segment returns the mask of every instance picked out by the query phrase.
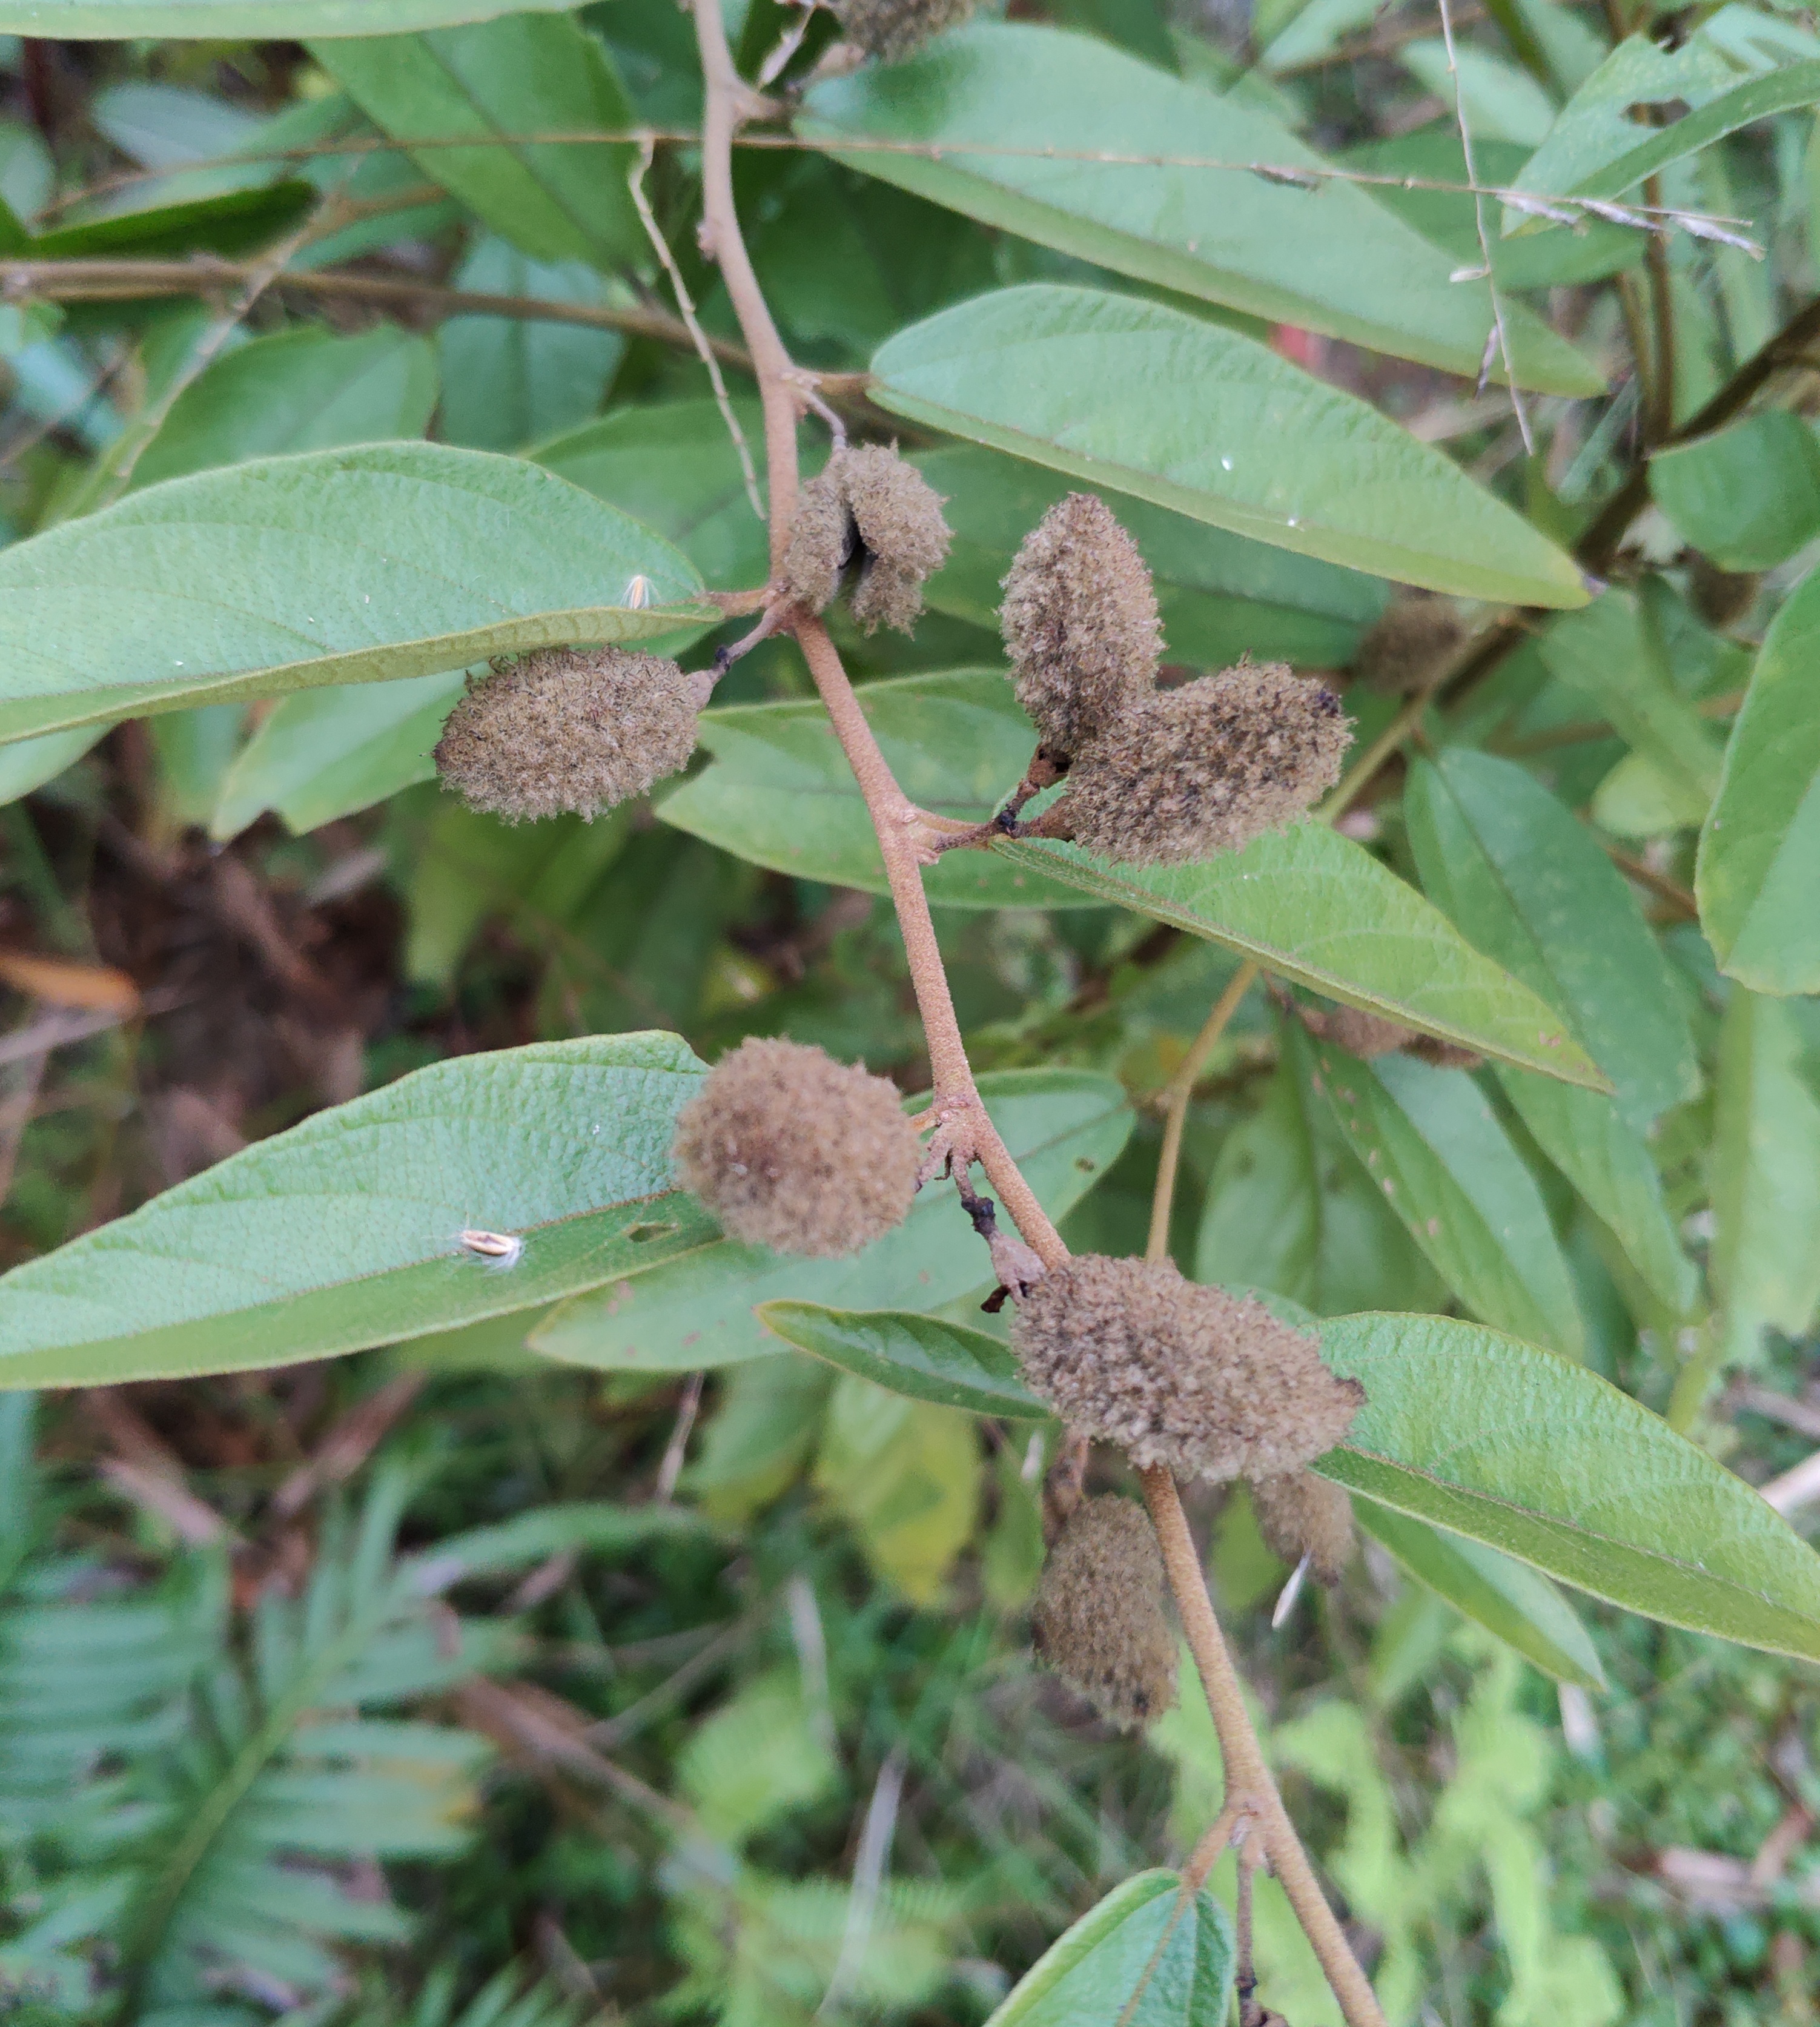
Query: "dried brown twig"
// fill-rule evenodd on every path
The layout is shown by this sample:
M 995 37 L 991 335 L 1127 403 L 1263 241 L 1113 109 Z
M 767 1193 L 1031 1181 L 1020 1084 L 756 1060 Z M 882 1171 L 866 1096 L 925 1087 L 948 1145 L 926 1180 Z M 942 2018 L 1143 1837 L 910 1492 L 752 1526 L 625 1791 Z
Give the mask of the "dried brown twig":
M 819 618 L 796 605 L 784 622 L 797 639 L 863 796 L 879 844 L 925 1035 L 934 1085 L 932 1157 L 965 1186 L 972 1165 L 981 1166 L 1024 1241 L 1050 1268 L 1068 1258 L 1067 1249 L 986 1114 L 968 1061 L 921 875 L 943 832 L 905 796 L 879 748 L 832 641 Z M 1383 2015 L 1320 1886 L 1276 1790 L 1245 1706 L 1239 1678 L 1219 1627 L 1173 1475 L 1160 1467 L 1141 1474 L 1168 1575 L 1221 1746 L 1230 1810 L 1255 1823 L 1259 1853 L 1279 1876 L 1351 2027 L 1383 2027 Z M 754 96 L 733 68 L 718 0 L 691 0 L 706 89 L 703 142 L 703 247 L 718 263 L 758 379 L 765 416 L 773 574 L 780 571 L 798 492 L 796 423 L 808 404 L 801 380 L 778 336 L 744 244 L 732 190 L 732 147 Z

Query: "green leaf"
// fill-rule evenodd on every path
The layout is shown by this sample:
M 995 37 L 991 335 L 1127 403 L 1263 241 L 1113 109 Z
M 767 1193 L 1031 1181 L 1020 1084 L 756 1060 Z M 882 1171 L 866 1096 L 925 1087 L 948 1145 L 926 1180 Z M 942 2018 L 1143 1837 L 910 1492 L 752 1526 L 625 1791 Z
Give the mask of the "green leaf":
M 814 1484 L 853 1529 L 872 1571 L 916 1604 L 927 1608 L 936 1604 L 949 1571 L 976 1530 L 983 1471 L 978 1431 L 968 1414 L 880 1388 L 851 1373 L 838 1379 L 829 1395 L 813 1475 Z
M 893 412 L 1268 543 L 1376 574 L 1475 597 L 1564 607 L 1585 604 L 1588 595 L 1572 559 L 1447 459 L 1356 397 L 1319 381 L 1255 341 L 1161 304 L 1092 290 L 1035 284 L 998 291 L 940 312 L 893 336 L 873 358 L 874 398 Z
M 1541 87 L 1527 72 L 1507 60 L 1465 42 L 1451 56 L 1445 39 L 1437 36 L 1407 43 L 1397 51 L 1397 59 L 1430 93 L 1451 108 L 1457 90 L 1476 149 L 1482 135 L 1492 142 L 1504 141 L 1533 149 L 1541 142 L 1554 122 L 1555 107 Z
M 1067 881 L 1102 901 L 1127 907 L 1240 951 L 1283 978 L 1495 1058 L 1597 1088 L 1604 1078 L 1552 1011 L 1527 987 L 1473 948 L 1435 907 L 1357 843 L 1318 823 L 1304 822 L 1260 838 L 1242 850 L 1187 866 L 1113 866 L 1072 845 L 1040 840 L 1005 840 L 994 852 L 1026 870 Z
M 1170 660 L 1206 669 L 1228 666 L 1246 652 L 1315 667 L 1342 666 L 1352 659 L 1362 631 L 1379 615 L 1386 602 L 1384 586 L 1372 578 L 1217 530 L 1128 497 L 1118 500 L 1116 511 L 1153 571 Z M 947 560 L 926 585 L 930 607 L 996 631 L 1002 582 L 1023 538 L 1069 487 L 1038 467 L 974 445 L 954 445 L 916 455 L 911 459 L 946 502 L 944 512 L 954 537 Z M 662 520 L 641 515 L 670 534 Z
M 632 202 L 626 176 L 637 157 L 630 144 L 526 142 L 517 135 L 624 131 L 637 116 L 602 43 L 565 13 L 510 13 L 496 20 L 475 18 L 501 12 L 489 6 L 467 15 L 473 25 L 430 30 L 408 38 L 393 34 L 308 42 L 311 54 L 385 133 L 405 143 L 474 137 L 471 149 L 438 145 L 412 151 L 424 175 L 459 198 L 487 226 L 540 261 L 581 259 L 608 269 L 645 262 L 650 250 Z
M 530 1335 L 532 1349 L 567 1362 L 618 1370 L 666 1371 L 714 1367 L 777 1352 L 755 1306 L 773 1298 L 813 1301 L 841 1309 L 936 1309 L 991 1284 L 991 1268 L 947 1191 L 933 1186 L 920 1193 L 903 1224 L 849 1261 L 794 1259 L 719 1238 L 690 1252 L 689 1257 L 561 1305 Z M 989 1073 L 978 1080 L 988 1111 L 1050 1216 L 1060 1218 L 1108 1170 L 1124 1147 L 1133 1121 L 1120 1087 L 1106 1076 L 1062 1069 Z
M 304 326 L 257 338 L 219 358 L 183 391 L 141 456 L 131 479 L 135 488 L 271 454 L 326 449 L 422 435 L 437 401 L 437 374 L 429 342 L 393 326 L 381 325 L 357 336 L 337 337 L 319 327 Z
M 902 1311 L 847 1312 L 801 1301 L 773 1300 L 758 1305 L 755 1312 L 767 1331 L 795 1347 L 891 1391 L 973 1413 L 1027 1420 L 1047 1418 L 1052 1411 L 1024 1386 L 1016 1359 L 1003 1341 L 980 1331 L 932 1316 Z
M 762 585 L 769 572 L 766 529 L 748 500 L 736 454 L 717 402 L 703 400 L 627 406 L 551 440 L 530 452 L 534 461 L 659 531 L 688 556 L 710 584 L 727 588 Z M 762 445 L 762 413 L 755 401 L 735 397 L 731 405 L 751 447 Z
M 85 220 L 21 238 L 12 257 L 58 259 L 102 257 L 167 259 L 205 251 L 230 257 L 260 248 L 298 224 L 318 199 L 316 190 L 305 180 L 287 180 Z
M 664 1540 L 699 1538 L 713 1531 L 703 1516 L 689 1508 L 653 1503 L 630 1508 L 604 1501 L 555 1502 L 520 1512 L 508 1520 L 445 1536 L 404 1563 L 407 1588 L 418 1596 L 438 1595 L 473 1577 L 511 1574 L 569 1550 L 617 1556 Z
M 1688 1021 L 1665 960 L 1628 884 L 1583 825 L 1528 773 L 1514 763 L 1462 748 L 1446 748 L 1436 763 L 1417 762 L 1405 799 L 1410 842 L 1426 891 L 1472 943 L 1556 1008 L 1611 1082 L 1619 1110 L 1636 1130 L 1698 1091 L 1700 1077 Z
M 434 750 L 448 714 L 463 692 L 466 673 L 458 670 L 393 681 L 301 690 L 279 700 L 231 764 L 209 822 L 209 836 L 220 842 L 235 837 L 268 809 L 275 811 L 293 833 L 302 833 L 385 799 L 406 786 L 435 777 Z
M 1384 1505 L 1490 1546 L 1609 1602 L 1666 1622 L 1773 1651 L 1820 1660 L 1820 1560 L 1746 1482 L 1586 1368 L 1490 1329 L 1449 1318 L 1364 1314 L 1322 1325 L 1323 1354 L 1336 1372 L 1361 1380 L 1368 1397 L 1344 1444 L 1319 1460 L 1322 1473 Z
M 843 162 L 981 220 L 1115 271 L 1264 319 L 1312 329 L 1461 375 L 1477 375 L 1492 322 L 1485 286 L 1453 282 L 1449 258 L 1353 183 L 1325 179 L 1312 190 L 1244 172 L 1250 164 L 1320 171 L 1324 161 L 1264 110 L 1160 72 L 1094 39 L 1030 24 L 981 22 L 950 35 L 907 63 L 867 69 L 816 86 L 807 95 L 796 131 Z M 1505 311 L 1519 378 L 1549 392 L 1585 394 L 1600 390 L 1597 369 L 1519 305 Z
M 1682 538 L 1721 567 L 1735 571 L 1765 571 L 1786 560 L 1820 532 L 1820 448 L 1809 425 L 1785 410 L 1770 408 L 1684 445 L 1669 445 L 1652 455 L 1648 467 L 1651 495 Z
M 697 1087 L 702 1067 L 677 1037 L 648 1033 L 542 1044 L 438 1063 L 251 1146 L 123 1218 L 0 1278 L 0 1386 L 78 1384 L 270 1366 L 405 1338 L 544 1303 L 714 1241 L 714 1225 L 672 1185 L 668 1155 L 676 1113 Z M 504 1266 L 463 1248 L 466 1228 L 523 1238 L 522 1257 Z
M 1663 50 L 1643 35 L 1633 35 L 1619 45 L 1575 94 L 1515 182 L 1517 190 L 1539 194 L 1615 198 L 1667 166 L 1757 120 L 1820 102 L 1820 61 L 1795 62 L 1759 77 L 1749 78 L 1738 60 L 1698 32 L 1675 50 Z M 1677 105 L 1682 109 L 1661 127 L 1652 127 L 1637 109 Z M 1512 213 L 1505 228 L 1512 232 L 1537 230 L 1540 222 Z
M 1685 822 L 1701 822 L 1718 783 L 1722 756 L 1718 736 L 1674 683 L 1657 611 L 1627 592 L 1610 590 L 1584 612 L 1572 614 L 1552 625 L 1538 644 L 1544 666 L 1560 685 L 1578 694 L 1589 715 L 1607 718 L 1626 743 L 1650 761 L 1676 800 Z
M 1354 1510 L 1360 1529 L 1381 1543 L 1418 1580 L 1555 1678 L 1594 1689 L 1607 1686 L 1597 1651 L 1579 1619 L 1551 1581 L 1538 1571 L 1469 1538 L 1448 1533 L 1360 1496 L 1355 1498 Z
M 0 743 L 136 713 L 338 683 L 381 681 L 457 669 L 501 652 L 578 641 L 645 639 L 714 615 L 691 608 L 701 583 L 692 565 L 660 537 L 535 466 L 485 453 L 415 443 L 267 459 L 172 481 L 0 552 Z M 649 608 L 625 604 L 637 575 L 652 589 Z
M 1754 1362 L 1765 1325 L 1799 1337 L 1808 1330 L 1820 1300 L 1820 1102 L 1802 1071 L 1802 1035 L 1785 1003 L 1737 987 L 1730 994 L 1722 1032 L 1711 1164 L 1712 1239 L 1710 1271 L 1723 1316 L 1726 1356 L 1735 1362 Z
M 991 2017 L 986 2027 L 1224 2027 L 1230 2003 L 1235 1956 L 1227 1914 L 1205 1888 L 1185 1902 L 1178 1874 L 1156 1869 L 1128 1878 L 1071 1926 L 1023 1977 Z
M 1797 585 L 1774 621 L 1757 659 L 1741 711 L 1732 729 L 1717 793 L 1700 838 L 1696 881 L 1702 925 L 1724 971 L 1759 993 L 1820 993 L 1820 572 Z
M 1291 1053 L 1285 1052 L 1259 1109 L 1235 1127 L 1222 1143 L 1209 1181 L 1195 1250 L 1194 1279 L 1272 1291 L 1320 1316 L 1364 1309 L 1428 1309 L 1442 1306 L 1445 1291 L 1372 1180 L 1347 1148 L 1324 1103 L 1316 1102 Z
M 1488 1321 L 1578 1357 L 1584 1349 L 1585 1333 L 1570 1273 L 1538 1187 L 1476 1084 L 1462 1071 L 1442 1069 L 1397 1054 L 1366 1063 L 1326 1044 L 1312 1047 L 1320 1075 L 1316 1080 L 1350 1143 L 1420 1249 L 1466 1306 Z
M 854 775 L 819 701 L 723 707 L 701 714 L 700 743 L 714 763 L 660 794 L 655 806 L 663 820 L 741 858 L 790 874 L 881 894 L 889 892 L 875 836 Z M 1032 752 L 1036 737 L 1002 671 L 980 668 L 869 683 L 858 691 L 860 705 L 903 790 L 921 808 L 965 822 L 984 820 L 1016 785 Z M 980 851 L 948 852 L 923 875 L 931 902 L 965 907 L 1084 906 L 1072 887 Z
M 77 727 L 0 747 L 0 806 L 17 800 L 65 771 L 105 736 L 110 727 L 105 724 Z
M 565 11 L 574 0 L 0 0 L 0 31 L 72 39 L 264 39 L 391 33 L 489 19 L 504 12 Z

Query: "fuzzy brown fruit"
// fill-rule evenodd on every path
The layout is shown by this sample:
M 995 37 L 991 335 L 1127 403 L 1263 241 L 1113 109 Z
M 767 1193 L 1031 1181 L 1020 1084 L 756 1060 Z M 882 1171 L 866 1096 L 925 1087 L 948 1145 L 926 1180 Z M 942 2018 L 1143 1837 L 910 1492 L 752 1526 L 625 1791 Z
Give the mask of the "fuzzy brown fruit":
M 1317 1340 L 1279 1321 L 1257 1300 L 1186 1280 L 1172 1263 L 1081 1253 L 1064 1261 L 1030 1288 L 1013 1324 L 1012 1340 L 1030 1386 L 1078 1431 L 1117 1444 L 1140 1466 L 1161 1465 L 1213 1481 L 1288 1472 L 1323 1453 L 1342 1438 L 1365 1397 L 1358 1381 L 1336 1377 L 1323 1362 Z
M 835 0 L 832 7 L 845 39 L 872 59 L 888 63 L 903 60 L 937 35 L 965 20 L 973 12 L 973 0 Z
M 1128 1729 L 1145 1724 L 1173 1704 L 1176 1694 L 1176 1644 L 1164 1607 L 1168 1589 L 1161 1551 L 1148 1516 L 1140 1506 L 1115 1495 L 1088 1498 L 1075 1509 L 1049 1553 L 1032 1611 L 1032 1641 L 1038 1656 L 1088 1699 L 1107 1720 Z
M 851 1255 L 902 1222 L 914 1194 L 921 1151 L 916 1128 L 903 1113 L 895 1087 L 858 1066 L 843 1066 L 820 1049 L 777 1039 L 748 1038 L 718 1063 L 678 1119 L 672 1157 L 685 1185 L 708 1205 L 731 1237 L 784 1253 L 822 1257 Z
M 1413 592 L 1392 604 L 1363 637 L 1351 666 L 1359 679 L 1372 688 L 1390 694 L 1405 694 L 1422 688 L 1458 651 L 1467 637 L 1465 626 L 1453 604 L 1434 594 Z
M 782 568 L 782 589 L 793 600 L 818 613 L 833 602 L 847 567 L 857 559 L 858 573 L 848 600 L 854 617 L 869 634 L 883 623 L 908 633 L 923 609 L 922 584 L 944 561 L 951 538 L 936 494 L 917 471 L 892 449 L 869 445 L 836 449 L 821 472 L 801 489 Z
M 1408 1053 L 1442 1068 L 1475 1069 L 1483 1062 L 1482 1055 L 1463 1046 L 1418 1032 L 1386 1017 L 1366 1010 L 1342 1005 L 1323 1011 L 1298 1006 L 1296 1010 L 1309 1032 L 1362 1059 L 1368 1060 L 1394 1052 Z
M 516 822 L 570 812 L 589 818 L 637 796 L 686 765 L 697 741 L 697 702 L 692 681 L 672 661 L 611 647 L 545 648 L 494 664 L 492 675 L 471 687 L 448 718 L 434 755 L 443 785 L 460 792 L 470 807 Z
M 1307 1555 L 1312 1574 L 1324 1586 L 1338 1585 L 1353 1553 L 1355 1540 L 1351 1501 L 1344 1489 L 1305 1468 L 1294 1472 L 1252 1479 L 1250 1486 L 1253 1512 L 1264 1543 L 1280 1560 L 1294 1565 Z
M 1305 810 L 1336 781 L 1351 733 L 1337 696 L 1315 681 L 1298 678 L 1287 664 L 1241 665 L 1152 696 L 1125 714 L 1076 755 L 1065 793 L 1039 822 L 1106 858 L 1138 864 L 1183 863 L 1239 847 Z
M 1045 750 L 1057 758 L 1070 758 L 1152 695 L 1161 646 L 1160 621 L 1151 575 L 1132 539 L 1098 496 L 1072 492 L 1053 506 L 1023 542 L 1004 581 L 1000 618 L 1020 702 L 1038 729 Z

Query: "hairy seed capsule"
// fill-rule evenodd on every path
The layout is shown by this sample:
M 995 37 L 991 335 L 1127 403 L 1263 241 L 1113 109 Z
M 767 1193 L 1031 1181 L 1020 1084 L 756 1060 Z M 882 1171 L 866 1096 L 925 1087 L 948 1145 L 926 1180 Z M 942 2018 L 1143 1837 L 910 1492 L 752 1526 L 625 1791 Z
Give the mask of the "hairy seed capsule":
M 1128 1729 L 1143 1725 L 1173 1705 L 1176 1694 L 1176 1645 L 1165 1609 L 1167 1586 L 1161 1552 L 1147 1513 L 1132 1501 L 1113 1495 L 1088 1498 L 1075 1509 L 1050 1551 L 1033 1608 L 1031 1637 L 1037 1656 L 1088 1699 L 1107 1720 Z
M 1365 1061 L 1398 1050 L 1414 1055 L 1438 1067 L 1476 1069 L 1483 1062 L 1482 1055 L 1461 1045 L 1420 1032 L 1384 1017 L 1364 1010 L 1342 1005 L 1323 1011 L 1298 1006 L 1297 1011 L 1309 1032 Z
M 1058 758 L 1072 756 L 1152 693 L 1161 645 L 1159 616 L 1151 575 L 1132 537 L 1097 496 L 1072 492 L 1054 505 L 1024 541 L 1004 582 L 1000 623 L 1013 670 L 1018 700 L 1038 728 L 1045 749 Z
M 883 623 L 908 633 L 923 609 L 922 585 L 944 560 L 952 537 L 941 511 L 941 500 L 914 467 L 890 448 L 868 445 L 837 449 L 820 474 L 802 489 L 782 568 L 782 587 L 789 597 L 816 612 L 823 611 L 837 595 L 844 571 L 857 559 L 858 574 L 849 600 L 854 617 L 869 634 Z
M 1349 1427 L 1365 1395 L 1358 1381 L 1335 1376 L 1323 1361 L 1317 1341 L 1279 1321 L 1257 1300 L 1186 1280 L 1172 1264 L 1083 1253 L 1065 1261 L 1029 1289 L 1014 1321 L 1012 1338 L 1030 1386 L 1076 1429 L 1120 1445 L 1140 1465 L 1161 1464 L 1215 1481 L 1292 1471 L 1331 1448 Z
M 1374 689 L 1391 694 L 1405 694 L 1421 688 L 1463 644 L 1467 631 L 1453 604 L 1432 593 L 1412 593 L 1391 604 L 1362 637 L 1352 666 L 1359 679 Z
M 936 35 L 965 20 L 973 12 L 973 0 L 835 0 L 832 9 L 840 24 L 844 37 L 871 58 L 888 63 L 903 60 Z
M 1316 681 L 1297 678 L 1287 664 L 1241 665 L 1154 696 L 1128 713 L 1076 755 L 1065 794 L 1048 814 L 1054 830 L 1108 858 L 1132 863 L 1182 863 L 1239 847 L 1304 811 L 1335 782 L 1351 733 L 1337 696 Z
M 672 661 L 611 647 L 541 649 L 494 665 L 492 675 L 471 687 L 449 716 L 434 755 L 444 785 L 458 790 L 470 806 L 515 822 L 568 812 L 589 817 L 637 796 L 686 765 L 697 741 L 697 702 L 692 680 Z
M 1745 618 L 1756 600 L 1763 581 L 1760 573 L 1734 573 L 1723 569 L 1696 551 L 1689 561 L 1689 594 L 1695 611 L 1707 625 L 1723 633 Z
M 721 1061 L 679 1117 L 672 1156 L 682 1180 L 736 1239 L 788 1253 L 821 1257 L 851 1255 L 902 1222 L 914 1194 L 921 1151 L 917 1129 L 903 1114 L 895 1086 L 858 1066 L 842 1066 L 820 1049 L 777 1039 L 749 1038 Z
M 1343 1488 L 1305 1469 L 1290 1473 L 1252 1479 L 1250 1487 L 1253 1512 L 1264 1543 L 1280 1560 L 1294 1564 L 1308 1556 L 1312 1575 L 1329 1587 L 1339 1582 L 1354 1549 L 1353 1518 L 1349 1497 Z

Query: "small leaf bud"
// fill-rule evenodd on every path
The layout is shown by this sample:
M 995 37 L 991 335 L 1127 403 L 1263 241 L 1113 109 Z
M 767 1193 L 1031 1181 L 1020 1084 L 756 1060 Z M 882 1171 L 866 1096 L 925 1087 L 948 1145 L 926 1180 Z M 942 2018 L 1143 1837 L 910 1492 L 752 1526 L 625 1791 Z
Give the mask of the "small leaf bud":
M 1160 1465 L 1214 1481 L 1290 1471 L 1327 1451 L 1343 1436 L 1365 1397 L 1358 1381 L 1336 1377 L 1323 1362 L 1318 1341 L 1279 1321 L 1260 1301 L 1186 1280 L 1172 1263 L 1083 1253 L 1062 1262 L 1028 1290 L 1013 1326 L 1012 1339 L 1029 1385 L 1076 1430 L 1118 1445 L 1140 1466 Z
M 1131 1501 L 1112 1494 L 1085 1500 L 1072 1512 L 1049 1553 L 1032 1611 L 1032 1645 L 1040 1659 L 1090 1700 L 1107 1720 L 1127 1730 L 1140 1726 L 1171 1708 L 1176 1698 L 1176 1644 L 1164 1607 L 1168 1587 L 1160 1549 L 1146 1512 Z
M 1076 755 L 1065 794 L 1048 814 L 1051 829 L 1109 858 L 1138 864 L 1184 863 L 1242 847 L 1304 811 L 1335 782 L 1349 737 L 1349 725 L 1335 694 L 1315 681 L 1297 678 L 1287 664 L 1241 665 L 1154 696 L 1119 719 Z
M 1151 576 L 1135 542 L 1098 496 L 1072 492 L 1052 507 L 1021 545 L 1003 584 L 1001 626 L 1015 676 L 1017 698 L 1038 729 L 1045 749 L 1058 757 L 1071 757 L 1152 693 L 1161 647 L 1160 622 Z
M 1338 1583 L 1355 1549 L 1351 1501 L 1343 1488 L 1304 1468 L 1290 1473 L 1252 1479 L 1250 1487 L 1253 1513 L 1264 1543 L 1280 1560 L 1294 1565 L 1308 1556 L 1311 1572 L 1319 1582 L 1331 1587 Z
M 736 1240 L 788 1253 L 823 1257 L 851 1255 L 902 1222 L 914 1191 L 921 1150 L 915 1125 L 903 1113 L 896 1087 L 858 1065 L 843 1066 L 820 1049 L 778 1039 L 749 1038 L 720 1061 L 679 1117 L 672 1154 L 680 1178 Z
M 844 570 L 857 559 L 858 568 L 849 602 L 855 618 L 869 634 L 882 623 L 909 633 L 923 609 L 922 584 L 944 561 L 951 538 L 937 495 L 915 468 L 890 448 L 869 445 L 836 449 L 821 472 L 802 488 L 781 572 L 784 595 L 814 612 L 823 611 L 838 594 Z
M 937 35 L 965 20 L 973 12 L 973 0 L 832 0 L 832 7 L 845 39 L 869 57 L 887 63 L 903 61 Z
M 1463 645 L 1467 631 L 1453 605 L 1433 593 L 1412 593 L 1393 603 L 1362 637 L 1351 666 L 1359 680 L 1373 689 L 1390 694 L 1405 694 L 1422 688 Z
M 494 663 L 489 677 L 471 687 L 450 714 L 434 754 L 439 774 L 474 809 L 492 812 L 513 823 L 570 812 L 589 818 L 636 796 L 686 766 L 697 740 L 697 703 L 694 685 L 674 661 L 611 647 L 541 649 Z

